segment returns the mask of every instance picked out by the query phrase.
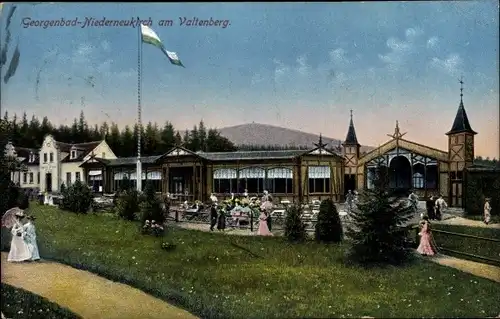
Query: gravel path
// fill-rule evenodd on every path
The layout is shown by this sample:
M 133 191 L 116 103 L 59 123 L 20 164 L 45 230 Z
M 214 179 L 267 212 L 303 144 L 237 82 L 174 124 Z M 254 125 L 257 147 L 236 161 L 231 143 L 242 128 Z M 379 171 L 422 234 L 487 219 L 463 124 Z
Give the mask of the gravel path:
M 474 275 L 492 280 L 500 283 L 500 267 L 495 266 L 476 262 L 457 258 L 445 255 L 440 254 L 436 256 L 427 259 L 441 265 L 451 267 Z
M 132 287 L 103 278 L 86 271 L 76 269 L 66 265 L 47 261 L 38 262 L 14 263 L 7 262 L 7 253 L 2 252 L 1 259 L 2 282 L 34 293 L 47 298 L 51 301 L 69 309 L 86 319 L 119 319 L 130 318 L 153 319 L 165 319 L 198 318 L 186 311 L 173 306 L 163 301 Z
M 433 221 L 433 223 L 439 223 L 453 225 L 461 225 L 475 227 L 493 228 L 500 229 L 500 224 L 496 223 L 497 224 L 491 224 L 491 223 L 487 225 L 483 222 L 481 221 L 473 220 L 461 217 L 455 217 L 453 218 L 441 221 Z

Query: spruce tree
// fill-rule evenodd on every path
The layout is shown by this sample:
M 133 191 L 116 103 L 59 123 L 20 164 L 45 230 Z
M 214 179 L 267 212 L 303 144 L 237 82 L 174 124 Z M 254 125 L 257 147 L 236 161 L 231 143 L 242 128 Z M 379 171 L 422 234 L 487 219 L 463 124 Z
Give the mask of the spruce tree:
M 305 225 L 301 219 L 301 215 L 302 211 L 300 207 L 295 205 L 293 205 L 288 207 L 286 211 L 285 230 L 285 234 L 284 234 L 288 241 L 293 242 L 299 242 L 303 241 L 307 239 L 307 234 Z
M 338 212 L 334 203 L 331 199 L 327 199 L 321 202 L 320 209 L 317 222 L 315 226 L 315 237 L 317 241 L 328 242 L 341 242 L 343 238 L 343 233 L 342 224 Z
M 349 260 L 365 265 L 372 264 L 400 264 L 408 260 L 412 253 L 406 248 L 407 230 L 405 223 L 409 221 L 412 217 L 413 213 L 411 206 L 407 204 L 406 200 L 401 200 L 394 195 L 394 192 L 389 189 L 387 167 L 378 167 L 375 173 L 374 188 L 370 189 L 364 190 L 356 209 L 353 209 L 349 215 L 351 221 L 348 225 L 347 230 L 347 235 L 352 240 L 352 244 L 349 254 Z
M 159 224 L 163 224 L 165 220 L 164 214 L 162 208 L 161 202 L 157 196 L 154 187 L 153 183 L 147 181 L 144 192 L 144 201 L 141 205 L 141 220 L 143 225 L 146 220 L 154 221 Z

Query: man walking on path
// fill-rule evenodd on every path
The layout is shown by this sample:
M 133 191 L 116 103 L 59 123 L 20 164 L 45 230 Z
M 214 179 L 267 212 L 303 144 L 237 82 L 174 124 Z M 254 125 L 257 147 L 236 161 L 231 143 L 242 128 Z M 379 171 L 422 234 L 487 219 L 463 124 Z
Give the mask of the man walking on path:
M 487 226 L 491 220 L 491 211 L 490 198 L 485 198 L 484 211 L 484 222 Z
M 436 211 L 436 219 L 441 221 L 444 208 L 447 208 L 447 204 L 442 195 L 440 195 L 438 199 L 437 199 L 435 203 Z

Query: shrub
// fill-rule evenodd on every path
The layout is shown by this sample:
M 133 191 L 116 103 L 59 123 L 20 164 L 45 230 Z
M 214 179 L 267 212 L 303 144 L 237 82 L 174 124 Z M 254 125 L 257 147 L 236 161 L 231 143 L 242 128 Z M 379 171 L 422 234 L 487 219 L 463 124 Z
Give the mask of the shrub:
M 17 205 L 19 208 L 24 210 L 29 208 L 29 195 L 28 191 L 20 191 L 19 194 L 18 198 Z
M 163 242 L 161 245 L 161 249 L 167 251 L 171 251 L 175 249 L 176 247 L 176 245 L 172 243 L 168 242 Z
M 129 176 L 125 176 L 121 182 L 120 185 L 119 190 L 120 192 L 127 191 L 134 189 L 133 184 L 128 177 Z
M 284 234 L 288 241 L 294 242 L 298 242 L 303 241 L 307 238 L 306 227 L 301 218 L 301 214 L 302 212 L 300 206 L 292 205 L 287 208 L 285 224 L 285 230 Z
M 20 188 L 16 186 L 13 182 L 9 181 L 7 185 L 5 193 L 2 193 L 2 202 L 5 203 L 5 207 L 2 207 L 2 214 L 7 210 L 9 209 L 17 206 L 20 193 Z
M 500 170 L 493 168 L 489 171 L 473 172 L 468 171 L 466 174 L 465 193 L 465 212 L 469 215 L 482 215 L 484 211 L 484 201 L 485 197 L 491 197 L 490 205 L 492 206 L 492 213 L 496 214 L 500 205 L 500 197 L 496 194 L 500 194 Z
M 141 210 L 141 222 L 144 224 L 146 220 L 152 220 L 156 221 L 160 225 L 164 223 L 165 219 L 164 213 L 162 208 L 162 204 L 160 200 L 157 196 L 154 187 L 153 183 L 147 182 L 144 192 L 144 201 L 140 204 Z
M 411 254 L 407 247 L 407 229 L 404 224 L 412 218 L 413 210 L 411 206 L 407 204 L 406 200 L 400 201 L 388 188 L 387 167 L 378 167 L 376 171 L 373 189 L 368 189 L 363 192 L 361 199 L 356 208 L 350 212 L 351 223 L 349 224 L 347 234 L 352 240 L 352 245 L 349 255 L 349 260 L 362 264 L 399 264 L 408 260 Z
M 136 214 L 139 210 L 139 195 L 137 190 L 131 188 L 125 191 L 121 191 L 117 197 L 116 204 L 116 212 L 120 218 L 130 221 L 136 220 L 137 215 Z
M 64 210 L 70 211 L 76 213 L 86 214 L 91 206 L 93 201 L 93 197 L 90 189 L 84 184 L 81 181 L 77 180 L 74 184 L 64 189 L 63 197 L 61 205 Z
M 1 305 L 2 313 L 8 318 L 17 318 L 21 319 L 25 318 L 38 319 L 54 318 L 69 319 L 76 319 L 81 317 L 67 309 L 49 301 L 48 299 L 32 293 L 23 289 L 18 288 L 2 283 L 1 286 Z
M 152 235 L 156 237 L 160 237 L 164 235 L 165 233 L 165 227 L 160 224 L 159 224 L 154 220 L 150 221 L 146 220 L 142 228 L 142 233 L 145 235 Z
M 337 209 L 335 205 L 331 199 L 325 199 L 321 204 L 317 223 L 315 227 L 315 237 L 317 241 L 328 242 L 338 242 L 342 241 L 343 237 L 343 233 L 342 224 Z

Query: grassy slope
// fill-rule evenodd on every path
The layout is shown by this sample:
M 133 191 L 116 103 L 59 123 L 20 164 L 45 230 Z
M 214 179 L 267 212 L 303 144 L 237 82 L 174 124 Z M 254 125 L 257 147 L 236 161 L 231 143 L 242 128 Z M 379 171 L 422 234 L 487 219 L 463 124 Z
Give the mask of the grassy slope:
M 158 238 L 140 236 L 137 224 L 95 215 L 79 216 L 52 208 L 34 206 L 29 210 L 37 216 L 38 239 L 42 257 L 53 259 L 95 272 L 112 279 L 125 282 L 182 306 L 192 312 L 206 318 L 323 317 L 353 316 L 406 317 L 438 316 L 442 317 L 498 315 L 500 307 L 493 296 L 500 294 L 500 287 L 497 283 L 424 261 L 417 261 L 414 265 L 401 268 L 390 267 L 370 270 L 346 267 L 342 262 L 344 247 L 315 244 L 289 245 L 279 238 L 240 237 L 177 229 L 172 229 L 166 240 L 178 244 L 176 251 L 168 252 L 160 250 Z M 256 259 L 245 248 L 261 257 Z

